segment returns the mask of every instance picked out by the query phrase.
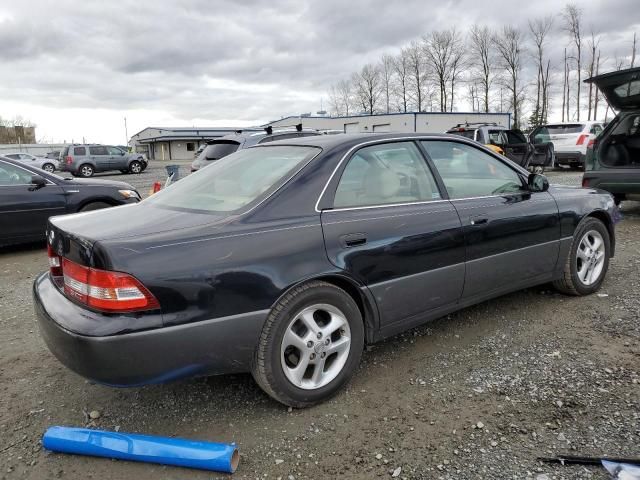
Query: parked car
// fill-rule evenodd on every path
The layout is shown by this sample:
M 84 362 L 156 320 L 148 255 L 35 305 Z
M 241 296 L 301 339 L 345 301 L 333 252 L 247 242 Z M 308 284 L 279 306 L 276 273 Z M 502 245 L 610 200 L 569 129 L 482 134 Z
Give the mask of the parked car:
M 583 168 L 588 146 L 603 130 L 603 122 L 589 121 L 582 122 L 574 122 L 556 123 L 543 125 L 536 128 L 531 132 L 531 137 L 534 144 L 545 144 L 551 142 L 555 150 L 556 164 L 560 166 L 568 166 L 571 168 Z
M 460 136 L 407 134 L 343 135 L 296 138 L 237 151 L 133 206 L 49 219 L 48 230 L 51 271 L 38 276 L 33 285 L 34 302 L 41 333 L 52 352 L 69 368 L 97 382 L 121 386 L 160 382 L 188 376 L 249 371 L 268 394 L 289 406 L 304 407 L 321 401 L 338 391 L 355 371 L 365 344 L 373 343 L 453 311 L 516 290 L 548 282 L 570 295 L 588 295 L 600 289 L 615 248 L 615 223 L 620 216 L 610 194 L 597 190 L 549 185 L 544 175 L 530 173 L 506 158 Z
M 194 153 L 194 160 L 198 158 L 199 155 L 203 152 L 206 147 L 208 143 L 208 141 L 199 146 L 198 148 Z
M 506 156 L 524 168 L 529 168 L 537 173 L 543 173 L 545 167 L 552 167 L 554 163 L 554 153 L 553 144 L 547 143 L 532 144 L 520 130 L 512 129 L 493 123 L 483 123 L 471 123 L 459 124 L 447 131 L 446 133 L 463 136 L 479 142 L 495 152 Z
M 49 158 L 39 157 L 26 153 L 21 152 L 12 153 L 4 154 L 4 157 L 16 161 L 18 161 L 43 170 L 49 173 L 53 173 L 55 170 L 59 170 L 59 164 L 57 160 Z
M 318 131 L 310 129 L 303 129 L 301 123 L 294 128 L 285 128 L 274 130 L 270 127 L 266 127 L 263 131 L 243 131 L 233 134 L 224 136 L 218 139 L 207 142 L 206 148 L 202 152 L 192 163 L 190 172 L 194 172 L 205 166 L 238 150 L 251 147 L 256 145 L 276 141 L 311 136 L 322 135 Z
M 118 170 L 122 173 L 131 173 L 138 174 L 145 170 L 148 163 L 146 158 L 143 154 L 137 153 L 128 153 L 118 147 L 105 145 L 91 144 L 74 144 L 64 148 L 60 154 L 60 169 L 71 173 L 75 176 L 90 177 L 99 172 Z
M 57 161 L 59 159 L 60 151 L 51 151 L 46 154 L 44 158 L 53 159 Z
M 113 206 L 139 202 L 140 197 L 137 191 L 128 183 L 105 180 L 66 179 L 54 174 L 48 173 L 33 166 L 0 156 L 0 246 L 41 240 L 45 238 L 47 220 L 49 216 L 94 210 Z
M 583 186 L 592 186 L 612 192 L 618 204 L 625 199 L 640 199 L 640 68 L 636 68 L 618 71 L 597 76 L 587 80 L 596 84 L 607 100 L 610 106 L 619 112 L 598 137 L 593 140 L 592 145 L 587 154 L 583 179 Z

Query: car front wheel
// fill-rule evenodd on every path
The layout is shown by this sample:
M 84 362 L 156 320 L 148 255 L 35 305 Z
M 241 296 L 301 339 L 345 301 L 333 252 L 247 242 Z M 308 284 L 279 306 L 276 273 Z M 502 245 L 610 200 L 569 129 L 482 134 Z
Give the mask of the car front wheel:
M 554 286 L 562 293 L 581 296 L 593 293 L 601 287 L 607 272 L 610 258 L 610 235 L 605 225 L 599 219 L 588 217 L 579 224 L 575 231 L 570 251 L 564 267 L 563 277 L 554 282 Z
M 287 405 L 300 408 L 318 403 L 334 395 L 352 376 L 360 360 L 364 344 L 364 327 L 361 313 L 355 302 L 344 290 L 325 282 L 313 281 L 294 288 L 280 299 L 268 316 L 261 334 L 252 370 L 253 375 L 259 385 L 273 398 Z

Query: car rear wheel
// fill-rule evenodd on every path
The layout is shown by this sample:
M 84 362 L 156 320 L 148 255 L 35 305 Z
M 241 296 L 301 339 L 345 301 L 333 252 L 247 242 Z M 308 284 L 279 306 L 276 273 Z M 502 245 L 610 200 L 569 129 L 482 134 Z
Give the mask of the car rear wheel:
M 279 300 L 268 316 L 261 334 L 252 369 L 253 376 L 262 389 L 276 400 L 287 405 L 300 408 L 318 403 L 334 395 L 351 377 L 360 361 L 364 344 L 364 327 L 361 313 L 355 302 L 344 290 L 325 282 L 313 281 L 294 288 Z
M 112 205 L 105 202 L 92 202 L 83 206 L 79 211 L 82 212 L 91 211 L 111 207 Z
M 610 255 L 610 236 L 606 227 L 600 220 L 588 216 L 577 228 L 574 235 L 569 255 L 566 261 L 562 278 L 554 282 L 554 287 L 564 294 L 583 296 L 593 293 L 600 288 L 608 270 Z
M 129 166 L 129 172 L 133 174 L 139 174 L 143 171 L 141 162 L 135 160 L 134 159 Z
M 53 173 L 55 171 L 55 167 L 54 165 L 50 163 L 47 163 L 43 165 L 42 169 L 47 172 L 49 173 Z
M 87 177 L 92 177 L 94 173 L 94 169 L 92 165 L 88 164 L 82 164 L 78 170 L 79 175 L 82 177 L 89 178 Z

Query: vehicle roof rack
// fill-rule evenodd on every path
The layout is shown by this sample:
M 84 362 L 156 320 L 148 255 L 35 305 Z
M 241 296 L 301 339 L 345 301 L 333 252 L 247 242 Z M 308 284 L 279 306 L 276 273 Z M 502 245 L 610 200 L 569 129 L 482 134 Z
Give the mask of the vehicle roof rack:
M 454 126 L 457 127 L 480 126 L 498 126 L 498 124 L 494 122 L 466 122 L 464 123 L 460 123 Z

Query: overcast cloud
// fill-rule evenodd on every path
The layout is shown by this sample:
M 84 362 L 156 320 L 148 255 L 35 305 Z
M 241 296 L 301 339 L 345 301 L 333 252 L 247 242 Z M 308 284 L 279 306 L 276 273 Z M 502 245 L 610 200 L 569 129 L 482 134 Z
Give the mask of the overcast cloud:
M 564 2 L 555 0 L 441 1 L 357 1 L 333 0 L 313 1 L 273 0 L 268 2 L 217 0 L 152 1 L 130 0 L 99 2 L 79 0 L 45 1 L 24 1 L 0 3 L 0 116 L 7 119 L 19 114 L 38 124 L 37 137 L 43 141 L 81 140 L 111 143 L 124 143 L 123 117 L 127 117 L 130 135 L 147 126 L 242 126 L 258 124 L 287 115 L 319 110 L 322 97 L 326 106 L 328 86 L 384 53 L 396 53 L 402 46 L 432 30 L 455 26 L 464 33 L 474 22 L 494 27 L 507 23 L 525 27 L 528 19 L 549 14 L 558 16 Z M 585 37 L 591 28 L 600 34 L 603 56 L 611 67 L 615 57 L 630 56 L 633 30 L 640 32 L 640 13 L 637 0 L 583 0 L 578 2 L 584 12 Z M 568 42 L 558 20 L 550 42 L 554 63 L 561 69 L 561 51 Z

